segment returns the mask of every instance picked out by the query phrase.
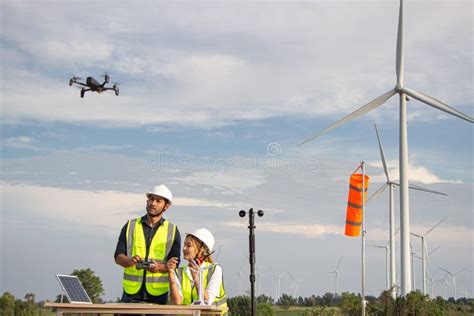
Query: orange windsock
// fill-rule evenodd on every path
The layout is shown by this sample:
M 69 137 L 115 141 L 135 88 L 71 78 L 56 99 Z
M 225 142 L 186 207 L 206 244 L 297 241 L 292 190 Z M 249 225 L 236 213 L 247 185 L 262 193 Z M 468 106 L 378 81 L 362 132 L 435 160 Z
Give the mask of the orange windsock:
M 345 235 L 353 237 L 359 236 L 361 229 L 363 214 L 362 192 L 363 180 L 362 174 L 353 174 L 350 179 L 350 184 L 348 201 L 346 217 Z M 364 186 L 364 203 L 367 198 L 367 192 L 369 180 L 369 176 L 365 175 Z

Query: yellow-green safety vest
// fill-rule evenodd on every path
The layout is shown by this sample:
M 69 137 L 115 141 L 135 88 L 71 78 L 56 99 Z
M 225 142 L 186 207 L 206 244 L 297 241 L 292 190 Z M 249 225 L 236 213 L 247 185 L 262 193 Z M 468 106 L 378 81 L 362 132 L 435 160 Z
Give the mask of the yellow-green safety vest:
M 183 297 L 182 305 L 191 305 L 195 301 L 199 300 L 198 289 L 193 286 L 186 271 L 186 266 L 178 268 L 177 275 L 179 281 L 181 285 L 181 289 Z M 217 306 L 222 310 L 221 315 L 227 315 L 228 310 L 226 294 L 225 295 L 224 283 L 223 278 L 220 287 L 219 295 L 215 297 L 213 305 Z M 203 275 L 204 284 L 203 289 L 205 290 L 218 264 L 206 262 L 204 262 L 201 267 L 208 267 L 202 271 Z
M 129 220 L 127 224 L 126 240 L 127 246 L 127 256 L 131 258 L 137 255 L 144 259 L 153 260 L 160 262 L 165 262 L 173 244 L 175 238 L 176 226 L 165 219 L 159 227 L 150 244 L 148 258 L 146 258 L 146 242 L 142 225 L 142 218 Z M 149 272 L 144 269 L 138 270 L 135 265 L 124 269 L 123 282 L 123 288 L 126 293 L 130 295 L 136 294 L 140 289 L 145 278 L 146 289 L 149 294 L 157 296 L 167 293 L 169 290 L 169 280 L 168 273 L 153 273 Z

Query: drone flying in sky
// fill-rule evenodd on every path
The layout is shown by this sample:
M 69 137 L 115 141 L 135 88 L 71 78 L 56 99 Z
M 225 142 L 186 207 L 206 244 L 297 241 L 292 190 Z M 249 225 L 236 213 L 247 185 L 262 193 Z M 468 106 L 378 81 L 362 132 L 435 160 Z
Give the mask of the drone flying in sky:
M 105 73 L 104 77 L 104 81 L 102 84 L 92 77 L 87 77 L 87 78 L 85 83 L 77 81 L 83 79 L 78 77 L 73 76 L 69 81 L 69 86 L 71 86 L 75 84 L 83 86 L 80 93 L 81 98 L 83 98 L 86 91 L 93 91 L 99 93 L 101 93 L 107 90 L 111 90 L 115 91 L 115 95 L 118 96 L 119 94 L 119 88 L 117 84 L 113 84 L 112 88 L 104 86 L 109 83 L 110 79 L 109 75 Z

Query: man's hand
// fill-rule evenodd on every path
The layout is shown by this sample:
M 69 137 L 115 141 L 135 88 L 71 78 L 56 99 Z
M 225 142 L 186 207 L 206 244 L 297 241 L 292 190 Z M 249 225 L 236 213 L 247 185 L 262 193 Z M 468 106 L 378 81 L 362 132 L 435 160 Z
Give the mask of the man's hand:
M 119 254 L 116 258 L 116 263 L 125 268 L 131 267 L 135 265 L 136 263 L 141 261 L 142 259 L 141 260 L 140 256 L 135 256 L 132 258 L 130 258 L 124 254 Z
M 141 260 L 143 259 L 139 256 L 137 255 L 132 258 L 131 259 L 131 265 L 129 266 L 135 265 L 139 262 L 143 261 Z
M 167 263 L 160 262 L 156 262 L 156 261 L 151 264 L 150 265 L 146 270 L 152 273 L 156 273 L 161 272 L 161 273 L 168 272 Z M 151 262 L 152 260 L 155 261 L 153 259 L 149 259 Z

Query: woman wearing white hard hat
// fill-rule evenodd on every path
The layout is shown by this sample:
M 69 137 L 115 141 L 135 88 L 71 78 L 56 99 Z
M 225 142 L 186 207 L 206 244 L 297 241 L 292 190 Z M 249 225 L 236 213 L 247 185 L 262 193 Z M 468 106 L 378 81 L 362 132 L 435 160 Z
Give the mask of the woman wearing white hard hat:
M 200 228 L 191 233 L 186 235 L 183 248 L 183 258 L 188 261 L 188 265 L 180 268 L 176 270 L 178 262 L 176 258 L 171 258 L 168 262 L 170 289 L 170 297 L 173 304 L 178 304 L 189 305 L 199 300 L 199 275 L 198 271 L 201 269 L 203 276 L 204 303 L 208 305 L 216 305 L 220 307 L 222 311 L 221 315 L 226 315 L 228 310 L 226 297 L 224 288 L 222 267 L 213 261 L 212 256 L 215 240 L 211 232 L 205 228 Z

